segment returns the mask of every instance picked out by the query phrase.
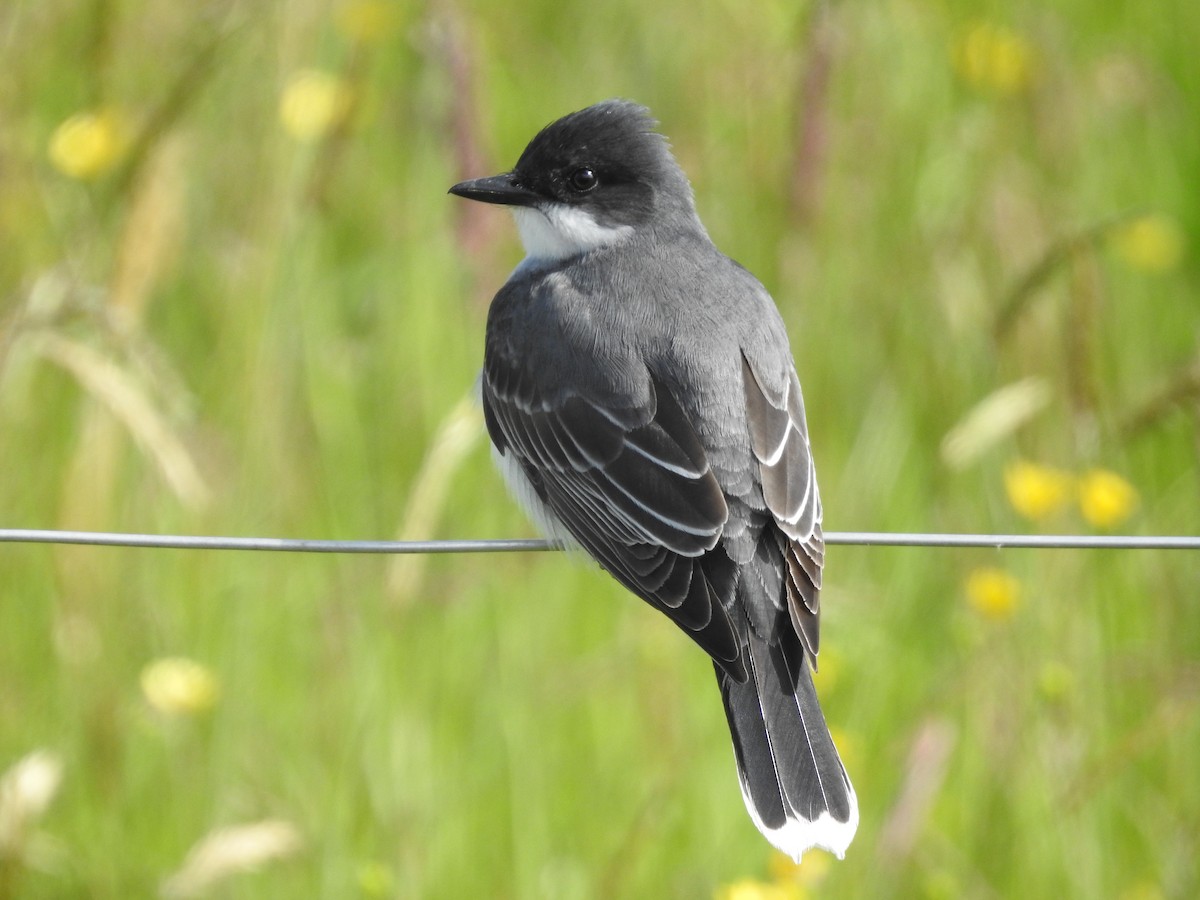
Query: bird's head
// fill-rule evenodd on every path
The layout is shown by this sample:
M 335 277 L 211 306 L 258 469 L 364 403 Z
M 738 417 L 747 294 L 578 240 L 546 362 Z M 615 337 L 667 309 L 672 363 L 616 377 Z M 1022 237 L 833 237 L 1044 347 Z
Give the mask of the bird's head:
M 470 199 L 509 206 L 515 218 L 526 252 L 531 259 L 558 261 L 623 241 L 642 231 L 699 227 L 689 185 L 647 109 L 629 101 L 609 100 L 570 114 L 546 126 L 530 142 L 511 172 L 455 184 L 449 192 Z

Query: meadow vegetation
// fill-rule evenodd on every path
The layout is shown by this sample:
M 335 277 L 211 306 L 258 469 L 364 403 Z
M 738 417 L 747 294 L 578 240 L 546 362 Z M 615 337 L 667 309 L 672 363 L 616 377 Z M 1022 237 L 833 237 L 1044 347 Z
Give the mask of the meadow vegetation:
M 473 392 L 488 300 L 521 254 L 504 213 L 446 196 L 452 182 L 506 169 L 541 124 L 607 96 L 628 96 L 652 107 L 690 176 L 714 242 L 764 280 L 788 323 L 805 394 L 829 530 L 1196 534 L 1200 523 L 1200 6 L 1191 0 L 828 3 L 527 0 L 524 4 L 211 0 L 5 0 L 0 18 L 0 526 L 335 538 L 531 536 L 492 468 Z M 778 860 L 745 816 L 711 666 L 670 624 L 586 564 L 552 553 L 406 558 L 0 545 L 0 898 L 165 896 L 506 898 L 1105 897 L 1139 900 L 1200 895 L 1200 561 L 1194 553 L 830 548 L 819 691 L 863 807 L 860 834 L 841 863 L 812 853 L 799 868 Z

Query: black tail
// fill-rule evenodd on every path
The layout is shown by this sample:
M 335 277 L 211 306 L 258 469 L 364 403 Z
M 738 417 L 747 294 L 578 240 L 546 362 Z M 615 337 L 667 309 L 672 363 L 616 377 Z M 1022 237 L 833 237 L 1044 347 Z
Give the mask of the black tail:
M 745 619 L 743 653 L 749 678 L 739 684 L 718 666 L 717 675 L 733 740 L 743 798 L 754 823 L 773 845 L 798 862 L 804 850 L 818 846 L 842 857 L 858 826 L 857 799 L 827 728 L 800 642 L 784 613 L 769 645 Z

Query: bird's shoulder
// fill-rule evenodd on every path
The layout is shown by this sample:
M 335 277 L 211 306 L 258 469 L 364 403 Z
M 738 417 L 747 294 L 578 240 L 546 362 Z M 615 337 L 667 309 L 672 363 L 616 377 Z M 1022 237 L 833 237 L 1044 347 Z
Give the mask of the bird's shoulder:
M 516 272 L 496 295 L 489 310 L 484 353 L 484 379 L 499 397 L 510 397 L 526 405 L 557 406 L 572 397 L 582 397 L 597 405 L 612 409 L 643 407 L 649 402 L 650 385 L 645 360 L 647 352 L 646 332 L 635 329 L 624 314 L 611 310 L 612 303 L 601 302 L 568 265 L 550 269 Z
M 581 394 L 621 405 L 646 399 L 646 370 L 660 374 L 673 387 L 685 387 L 705 406 L 707 388 L 740 379 L 743 356 L 749 359 L 761 379 L 774 391 L 782 391 L 795 372 L 788 336 L 775 302 L 760 281 L 748 270 L 715 248 L 705 235 L 686 235 L 669 240 L 642 241 L 549 266 L 520 265 L 495 297 L 489 310 L 485 352 L 485 373 L 521 373 L 525 384 L 541 384 L 543 392 Z

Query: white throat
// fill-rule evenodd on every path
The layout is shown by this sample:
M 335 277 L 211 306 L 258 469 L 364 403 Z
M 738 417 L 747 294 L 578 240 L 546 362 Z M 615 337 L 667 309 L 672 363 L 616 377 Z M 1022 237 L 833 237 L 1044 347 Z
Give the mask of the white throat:
M 588 212 L 578 208 L 556 203 L 530 207 L 510 207 L 527 255 L 525 262 L 556 262 L 619 242 L 633 233 L 633 226 L 625 225 L 612 227 L 600 225 Z

